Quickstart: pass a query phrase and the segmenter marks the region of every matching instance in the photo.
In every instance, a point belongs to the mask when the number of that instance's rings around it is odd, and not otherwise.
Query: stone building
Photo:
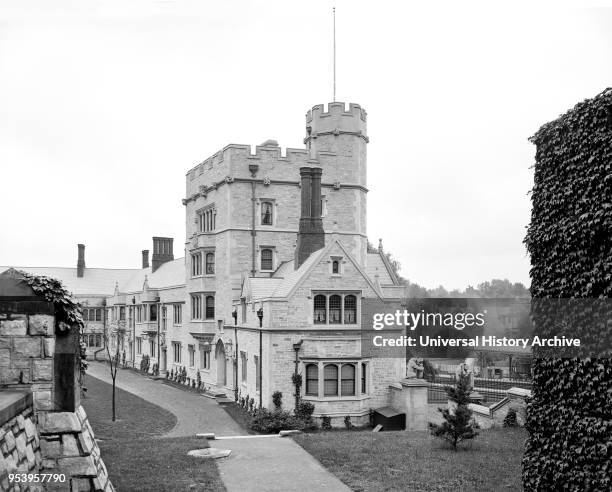
[[[292,374],[297,371],[303,377],[302,397],[315,403],[315,416],[329,415],[335,424],[349,414],[355,423],[365,420],[370,409],[389,404],[390,387],[404,376],[402,359],[374,359],[361,356],[361,307],[364,299],[397,300],[403,297],[403,287],[382,249],[369,248],[366,227],[367,195],[367,113],[360,105],[336,102],[315,106],[306,114],[305,148],[282,150],[275,140],[268,140],[251,151],[250,145],[230,144],[187,172],[185,205],[186,219],[185,256],[175,260],[173,238],[154,237],[150,266],[148,250],[143,251],[140,270],[84,269],[84,247],[79,246],[77,269],[24,270],[57,277],[85,304],[88,336],[108,331],[112,354],[117,350],[126,363],[137,366],[146,354],[162,373],[184,369],[192,381],[199,377],[206,386],[230,396],[247,396],[266,407],[272,406],[272,392],[283,391],[285,407],[292,407]]]

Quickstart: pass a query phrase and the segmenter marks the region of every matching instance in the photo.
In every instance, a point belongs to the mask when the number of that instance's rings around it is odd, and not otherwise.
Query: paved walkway
[[[317,460],[289,437],[253,437],[209,441],[210,446],[219,448],[232,450],[231,456],[217,461],[221,477],[228,492],[272,491],[295,492],[302,491],[351,492],[347,486],[323,467]]]
[[[219,435],[241,435],[245,434],[244,430],[222,409],[216,401],[166,384],[159,380],[155,381],[129,370],[118,369],[116,383],[118,387],[157,405],[173,413],[177,418],[177,425],[163,437],[193,436],[197,433],[213,432]],[[111,380],[109,366],[101,362],[89,361],[87,374],[110,384]]]
[[[118,387],[157,405],[173,413],[178,419],[176,426],[163,437],[193,436],[201,432],[213,432],[218,436],[235,436],[231,438],[208,441],[210,447],[233,450],[230,457],[216,460],[221,477],[228,492],[300,492],[325,490],[327,492],[350,492],[349,488],[327,470],[313,457],[290,438],[263,436],[244,436],[245,432],[214,400],[155,381],[129,370],[119,369],[116,383]],[[109,365],[90,360],[87,374],[111,384]]]

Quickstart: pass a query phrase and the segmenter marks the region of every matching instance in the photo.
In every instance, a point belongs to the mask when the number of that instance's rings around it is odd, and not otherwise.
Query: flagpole
[[[337,101],[336,100],[336,20],[335,5],[333,8],[333,102]]]

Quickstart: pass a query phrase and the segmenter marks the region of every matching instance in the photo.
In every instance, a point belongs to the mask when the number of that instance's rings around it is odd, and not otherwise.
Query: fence
[[[506,395],[507,390],[513,387],[518,387],[531,390],[533,385],[530,381],[506,378],[500,379],[478,378],[474,378],[474,390],[482,395],[486,402],[495,402],[503,399]],[[453,374],[442,374],[434,375],[428,374],[425,378],[428,382],[428,403],[441,403],[447,401],[446,387],[455,386],[457,377]]]

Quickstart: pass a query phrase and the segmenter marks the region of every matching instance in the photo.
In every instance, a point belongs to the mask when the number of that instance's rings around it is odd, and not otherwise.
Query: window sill
[[[369,399],[370,397],[369,395],[349,396],[332,396],[322,397],[316,396],[304,395],[302,398],[309,401],[325,402],[346,401],[363,401]]]

